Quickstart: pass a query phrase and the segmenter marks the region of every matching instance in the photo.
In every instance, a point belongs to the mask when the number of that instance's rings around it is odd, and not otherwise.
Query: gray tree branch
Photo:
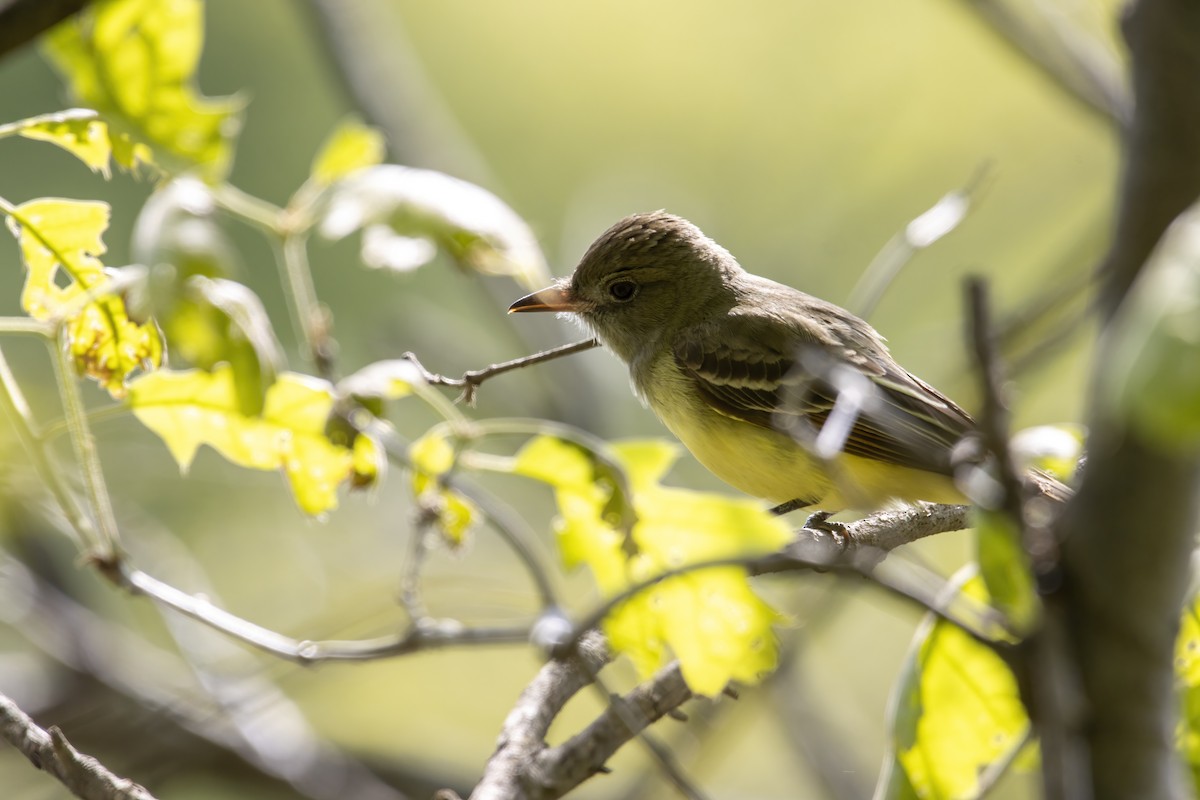
[[[29,759],[34,766],[53,776],[74,795],[85,800],[155,800],[153,795],[138,784],[114,774],[95,759],[76,751],[58,728],[42,729],[9,698],[0,693],[0,735]]]
[[[1063,589],[1049,599],[1048,631],[1060,637],[1066,660],[1075,665],[1086,704],[1078,719],[1068,721],[1089,755],[1081,767],[1097,798],[1187,797],[1172,747],[1175,712],[1172,661],[1180,607],[1186,590],[1196,527],[1200,456],[1169,456],[1141,440],[1125,421],[1097,405],[1090,411],[1089,457],[1076,500],[1070,504],[1059,530],[1064,542]],[[1115,241],[1101,272],[1101,310],[1110,320],[1168,225],[1200,195],[1200,5],[1186,0],[1142,0],[1129,5],[1123,30],[1131,52],[1135,108],[1127,139]],[[1103,346],[1095,364],[1093,380],[1104,371],[1107,361]]]
[[[59,22],[76,13],[89,4],[92,0],[0,0],[0,58],[34,39]]]

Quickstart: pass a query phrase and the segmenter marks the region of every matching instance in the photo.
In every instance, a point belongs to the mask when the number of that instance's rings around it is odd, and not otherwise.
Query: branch
[[[525,775],[537,754],[545,748],[545,738],[551,724],[570,698],[592,681],[592,677],[609,659],[606,643],[597,632],[582,638],[572,657],[548,662],[522,693],[503,724],[496,750],[489,761],[482,779],[471,794],[471,800],[517,800],[525,797]]]
[[[908,573],[878,569],[888,550],[930,535],[966,527],[969,520],[966,506],[920,506],[876,514],[838,527],[836,540],[827,531],[804,528],[786,550],[765,557],[724,559],[688,565],[639,584],[609,600],[582,620],[553,650],[557,659],[547,664],[524,692],[506,721],[499,745],[470,800],[507,800],[524,797],[546,800],[560,796],[603,769],[606,762],[626,742],[693,696],[673,663],[623,697],[618,697],[589,727],[554,748],[543,742],[550,725],[568,698],[593,679],[587,670],[597,671],[609,660],[595,627],[612,608],[653,584],[684,573],[719,566],[742,566],[754,574],[819,569],[869,576],[876,583],[963,628],[968,634],[992,647],[1004,647],[1003,640],[988,633],[998,627],[993,613],[962,597],[948,604],[936,598],[945,581],[917,572],[915,565],[905,564]]]
[[[129,780],[116,776],[95,759],[76,751],[58,728],[42,729],[9,698],[0,693],[0,735],[29,759],[34,766],[53,776],[77,797],[87,800],[155,800],[154,796],[142,787]]]
[[[1196,529],[1200,454],[1168,455],[1142,439],[1126,420],[1095,402],[1089,414],[1089,456],[1075,502],[1070,503],[1058,531],[1063,541],[1064,587],[1048,608],[1061,618],[1064,657],[1077,666],[1087,705],[1081,719],[1068,721],[1090,750],[1083,768],[1098,798],[1148,797],[1173,798],[1185,796],[1172,741],[1176,707],[1172,663],[1179,612],[1187,586]],[[1143,0],[1130,4],[1123,29],[1131,51],[1135,115],[1127,136],[1116,237],[1102,269],[1101,313],[1110,321],[1168,225],[1200,195],[1200,7],[1189,0]],[[1113,342],[1105,341],[1097,357],[1092,381],[1099,386]]]
[[[582,731],[556,747],[542,749],[528,768],[523,786],[531,800],[548,800],[559,797],[596,773],[624,744],[651,724],[672,711],[692,697],[677,662],[673,662],[648,681],[636,687],[626,695],[613,698],[608,708]]]
[[[473,407],[477,389],[485,381],[499,374],[582,352],[600,346],[599,340],[591,339],[561,346],[527,356],[464,373],[461,379],[451,378],[429,372],[419,361],[413,352],[404,353],[403,357],[411,362],[421,373],[428,384],[462,389],[457,401]]]
[[[81,10],[89,4],[92,0],[0,0],[0,58],[33,40],[58,23]]]
[[[976,12],[1006,42],[1038,68],[1069,97],[1088,110],[1123,126],[1129,118],[1131,102],[1128,89],[1120,80],[1121,70],[1115,59],[1104,51],[1101,44],[1062,20],[1043,16],[1043,22],[1051,29],[1048,37],[1040,34],[1028,20],[1011,8],[1007,0],[966,0],[965,5]]]

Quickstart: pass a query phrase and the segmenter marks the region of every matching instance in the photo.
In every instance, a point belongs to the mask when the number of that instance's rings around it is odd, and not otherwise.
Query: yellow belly
[[[880,461],[842,454],[830,462],[821,461],[785,434],[720,414],[694,395],[694,390],[679,378],[658,383],[659,391],[646,397],[652,409],[701,464],[725,482],[745,493],[777,503],[803,499],[813,508],[832,512],[844,509],[869,510],[880,508],[895,500],[959,503],[966,502],[948,477]],[[675,388],[669,400],[662,395],[666,388]]]

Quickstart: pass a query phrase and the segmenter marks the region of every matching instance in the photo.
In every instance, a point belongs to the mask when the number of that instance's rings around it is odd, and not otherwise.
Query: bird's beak
[[[551,286],[523,297],[513,303],[508,309],[508,313],[543,311],[564,311],[569,312],[577,310],[577,305],[566,290],[558,286]]]

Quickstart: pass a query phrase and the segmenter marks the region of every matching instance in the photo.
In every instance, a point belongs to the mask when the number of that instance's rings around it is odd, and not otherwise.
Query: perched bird
[[[872,326],[841,307],[745,271],[730,253],[685,219],[660,211],[629,216],[609,228],[591,245],[570,277],[512,303],[510,312],[552,311],[573,313],[628,366],[634,390],[703,465],[721,479],[744,492],[792,508],[808,507],[826,511],[874,509],[891,501],[966,502],[953,483],[951,451],[974,427],[971,417],[947,397],[897,364]]]

